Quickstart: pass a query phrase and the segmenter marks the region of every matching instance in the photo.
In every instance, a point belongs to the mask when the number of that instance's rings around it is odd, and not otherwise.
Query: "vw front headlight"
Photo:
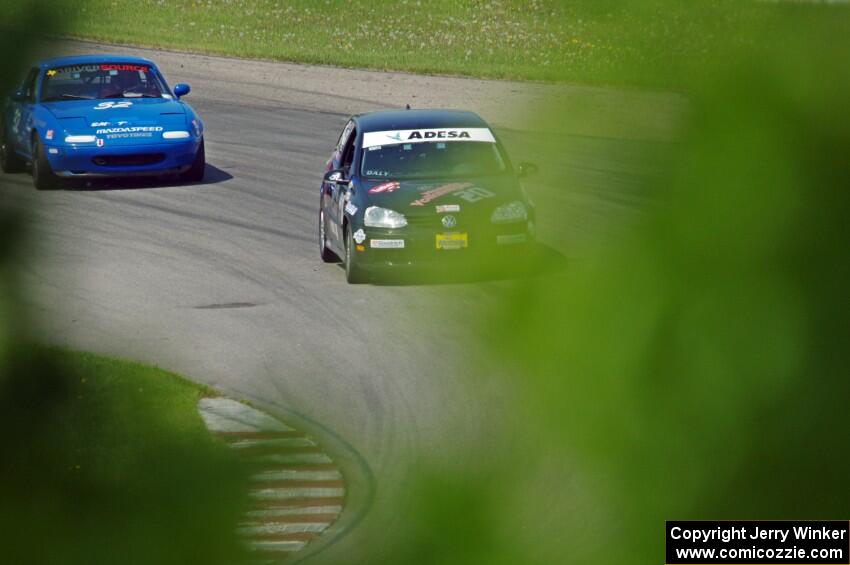
[[[371,206],[366,209],[364,216],[364,222],[366,227],[392,228],[390,229],[401,228],[407,225],[407,219],[401,214],[392,210],[374,206]]]
[[[528,220],[528,216],[527,209],[523,202],[519,201],[513,201],[506,204],[502,205],[495,209],[491,216],[491,223],[508,223]]]

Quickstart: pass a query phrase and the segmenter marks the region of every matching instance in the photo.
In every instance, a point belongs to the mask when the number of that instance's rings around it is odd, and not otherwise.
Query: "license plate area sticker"
[[[403,249],[405,246],[405,241],[401,239],[370,239],[370,247],[378,249]]]
[[[468,233],[462,233],[452,232],[450,233],[440,233],[436,234],[436,250],[454,250],[468,247]]]

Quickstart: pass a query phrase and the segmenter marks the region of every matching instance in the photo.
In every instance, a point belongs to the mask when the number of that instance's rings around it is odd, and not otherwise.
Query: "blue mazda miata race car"
[[[32,178],[37,189],[58,187],[63,179],[177,174],[184,182],[198,182],[203,179],[205,164],[203,124],[192,108],[180,99],[191,90],[187,84],[178,84],[171,89],[153,62],[140,58],[120,56],[79,56],[47,60],[31,68],[19,89],[4,102],[0,116],[0,166],[5,173],[22,171],[27,160],[32,163]]]

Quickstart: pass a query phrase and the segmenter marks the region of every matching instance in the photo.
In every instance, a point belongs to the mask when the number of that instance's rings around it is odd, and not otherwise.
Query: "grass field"
[[[4,544],[3,562],[13,563],[147,563],[234,562],[243,551],[235,533],[246,490],[245,470],[228,448],[213,438],[207,431],[196,409],[197,400],[210,392],[169,372],[140,364],[83,353],[37,348],[32,355],[40,369],[6,383],[6,398],[15,397],[16,403],[4,406],[0,432],[6,446],[9,465],[0,464],[0,498],[3,502],[0,525],[9,542]]]
[[[80,463],[106,475],[121,475],[126,468],[131,468],[143,463],[145,446],[175,438],[195,445],[215,447],[195,407],[201,397],[212,393],[200,386],[160,369],[142,364],[85,353],[58,351],[60,362],[66,366],[76,393],[65,421],[68,437],[79,457]]]
[[[724,32],[724,26],[751,17],[766,5],[744,0],[712,0],[696,3],[649,0],[642,2],[620,2],[612,0],[433,0],[429,1],[345,0],[294,0],[286,2],[266,0],[218,0],[175,2],[160,0],[85,0],[78,2],[47,0],[51,13],[70,25],[65,33],[73,37],[255,58],[415,72],[533,80],[652,84],[658,82],[657,72],[673,72],[676,58],[692,60],[740,40],[734,33]]]

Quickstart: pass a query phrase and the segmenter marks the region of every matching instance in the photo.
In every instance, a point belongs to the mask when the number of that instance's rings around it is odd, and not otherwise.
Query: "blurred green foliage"
[[[2,368],[10,364],[10,356],[22,334],[26,332],[25,318],[21,312],[17,281],[17,260],[21,252],[23,236],[23,224],[18,214],[4,207],[0,207],[0,385],[3,377]],[[4,14],[0,27],[0,57],[0,99],[4,99],[7,93],[14,89],[15,83],[22,79],[27,62],[26,58],[35,41],[29,32],[42,20],[46,30],[52,29],[53,21],[49,16],[35,6],[30,10],[23,10],[20,2],[9,0],[0,0],[0,14]]]
[[[481,325],[495,356],[511,367],[525,441],[505,444],[511,455],[468,475],[431,470],[420,475],[418,505],[405,510],[414,518],[406,538],[381,542],[381,562],[413,564],[480,563],[662,563],[666,519],[847,519],[850,434],[847,319],[850,116],[850,7],[841,5],[753,2],[642,1],[550,3],[583,25],[601,22],[593,41],[615,38],[622,55],[587,63],[559,60],[543,78],[675,86],[687,94],[691,104],[677,144],[664,147],[663,170],[646,178],[639,192],[650,197],[622,235],[574,248],[568,239],[546,242],[577,257],[561,274],[514,282],[512,299]],[[127,555],[123,562],[160,563],[188,561],[185,548],[210,549],[203,562],[214,563],[228,555],[226,520],[192,503],[206,485],[187,486],[182,473],[206,467],[212,450],[184,451],[184,440],[164,434],[144,452],[161,465],[122,471],[122,481],[110,481],[88,469],[72,470],[74,435],[63,428],[63,417],[81,386],[52,354],[34,353],[13,340],[21,322],[13,312],[14,278],[8,262],[15,239],[14,222],[2,218],[2,346],[6,362],[0,373],[0,426],[8,447],[0,466],[3,532],[13,532],[10,562],[39,562],[60,554],[63,562],[108,563],[110,555]],[[179,522],[191,525],[194,538],[172,534],[171,514],[163,513],[150,478],[153,471],[181,496]],[[556,163],[576,140],[566,137],[537,153],[540,164]],[[556,100],[540,111],[548,122],[571,119],[575,110]],[[27,35],[3,34],[3,53],[19,52]],[[46,549],[34,536],[47,530],[68,545]],[[560,186],[530,186],[539,204]],[[119,520],[116,502],[146,513]],[[533,76],[506,66],[496,76]],[[215,475],[226,502],[236,496]],[[6,56],[3,78],[20,59]],[[111,532],[102,539],[89,533],[98,526]],[[46,29],[27,20],[21,29]],[[201,9],[201,2],[180,9]]]
[[[204,389],[159,370],[130,363],[34,346],[22,303],[17,272],[22,264],[25,234],[19,207],[0,207],[0,436],[4,450],[0,462],[0,564],[139,564],[234,563],[245,556],[235,528],[246,500],[246,471],[225,446],[216,442],[205,429],[195,406]],[[4,1],[0,6],[3,15],[0,38],[0,92],[7,93],[20,78],[38,38],[32,33],[60,33],[71,20],[60,20],[41,3]]]
[[[463,555],[465,563],[501,563],[493,547],[511,563],[663,563],[665,519],[846,519],[850,504],[846,481],[850,473],[850,393],[847,310],[850,143],[850,5],[759,3],[757,21],[707,19],[703,4],[653,1],[620,7],[639,25],[642,17],[673,30],[683,12],[689,23],[666,38],[635,38],[632,45],[647,63],[632,69],[654,84],[679,84],[690,104],[677,141],[643,147],[663,167],[642,177],[640,209],[615,237],[570,241],[568,226],[546,230],[557,237],[546,242],[572,258],[563,273],[515,282],[511,300],[499,306],[479,329],[494,356],[510,367],[507,387],[518,392],[524,441],[504,445],[511,455],[476,472],[488,481],[467,480],[436,470],[422,481],[422,513],[433,518],[411,544],[448,544],[454,547],[419,551],[415,560],[401,547],[389,562],[433,564],[455,562],[446,556]],[[688,61],[675,38],[683,33],[729,37],[729,44]],[[564,136],[533,149],[544,168],[561,168],[564,156],[587,140]],[[568,101],[554,100],[532,118],[554,122],[576,119]],[[560,193],[573,189],[561,182],[529,186],[537,205],[557,202]],[[444,481],[443,497],[434,496],[433,482]],[[464,528],[464,536],[443,535],[454,528]],[[481,520],[481,504],[491,512]]]

